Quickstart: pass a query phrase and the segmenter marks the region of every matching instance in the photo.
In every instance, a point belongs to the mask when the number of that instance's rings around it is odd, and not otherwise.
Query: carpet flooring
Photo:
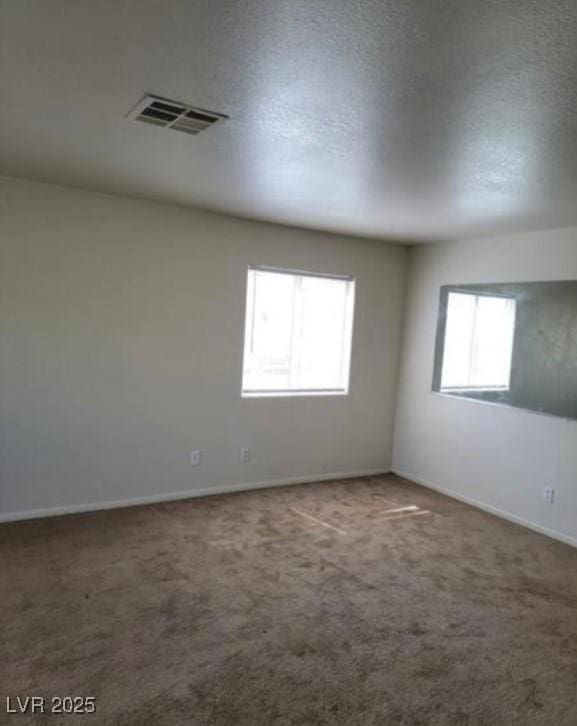
[[[307,725],[378,726],[575,726],[577,722],[577,550],[398,478],[385,476],[355,480],[310,484],[12,524],[0,525],[0,722],[10,724],[90,724],[124,726],[269,726]],[[6,697],[95,697],[95,715],[6,714]]]

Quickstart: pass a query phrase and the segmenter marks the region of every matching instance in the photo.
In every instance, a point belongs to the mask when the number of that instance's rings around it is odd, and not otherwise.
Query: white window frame
[[[443,354],[440,375],[439,392],[448,394],[453,393],[478,392],[478,393],[489,392],[505,392],[510,390],[512,370],[512,354],[509,362],[508,377],[506,384],[502,385],[489,385],[485,384],[477,385],[470,384],[462,386],[443,386],[443,376],[445,361],[446,347],[446,331],[443,343]],[[472,371],[474,360],[475,340],[477,332],[477,313],[479,300],[482,298],[495,298],[513,301],[514,304],[512,321],[514,332],[516,316],[516,298],[506,295],[455,289],[449,291],[447,299],[447,312],[451,294],[468,295],[475,298],[475,322],[469,360],[469,370]]]
[[[316,396],[345,396],[349,395],[350,375],[354,328],[354,314],[356,290],[356,280],[353,276],[313,272],[296,269],[252,264],[248,266],[247,275],[245,317],[243,331],[244,336],[241,393],[242,398],[262,398]],[[275,273],[279,274],[326,279],[333,279],[351,283],[349,290],[350,299],[347,308],[346,325],[343,337],[343,343],[345,347],[343,354],[343,377],[345,384],[343,388],[326,388],[250,389],[244,387],[244,376],[245,362],[250,341],[247,331],[248,322],[246,318],[249,310],[248,297],[249,291],[248,276],[251,271]],[[346,347],[348,343],[348,351]]]

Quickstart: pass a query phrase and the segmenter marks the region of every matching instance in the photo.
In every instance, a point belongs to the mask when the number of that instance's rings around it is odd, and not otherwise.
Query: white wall
[[[528,234],[488,240],[437,244],[415,248],[412,252],[393,459],[393,469],[398,473],[500,512],[548,532],[577,545],[577,423],[550,416],[439,395],[431,392],[434,348],[440,285],[454,283],[502,282],[577,279],[577,228]],[[555,487],[557,498],[554,506],[543,503],[543,490],[547,484]]]
[[[10,179],[0,179],[0,518],[14,518],[50,508],[67,509],[122,500],[162,497],[181,492],[198,492],[263,481],[318,477],[339,473],[390,469],[390,461],[407,251],[399,246],[267,225],[177,207]],[[350,396],[344,397],[240,399],[246,269],[250,262],[357,276]],[[194,469],[187,463],[190,449],[203,449],[202,465]],[[251,463],[239,462],[239,448],[251,447]]]

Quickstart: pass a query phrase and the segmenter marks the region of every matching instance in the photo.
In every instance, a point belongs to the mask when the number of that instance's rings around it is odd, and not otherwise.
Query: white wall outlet
[[[190,464],[193,466],[197,466],[200,464],[201,458],[201,454],[200,450],[192,450],[190,453]]]
[[[248,448],[241,448],[240,453],[240,459],[242,462],[246,462],[250,461],[250,452]]]
[[[547,486],[544,490],[544,501],[550,504],[553,504],[555,499],[555,491],[553,487]]]

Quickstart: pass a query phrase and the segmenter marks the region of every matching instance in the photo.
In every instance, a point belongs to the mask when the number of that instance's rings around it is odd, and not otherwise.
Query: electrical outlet
[[[248,448],[242,448],[240,451],[240,458],[242,462],[246,462],[250,461],[250,452]]]
[[[192,450],[190,453],[190,464],[193,466],[198,466],[200,463],[201,458],[201,454],[200,450]]]
[[[547,486],[544,490],[544,501],[550,504],[553,504],[555,499],[555,491],[553,487]]]

